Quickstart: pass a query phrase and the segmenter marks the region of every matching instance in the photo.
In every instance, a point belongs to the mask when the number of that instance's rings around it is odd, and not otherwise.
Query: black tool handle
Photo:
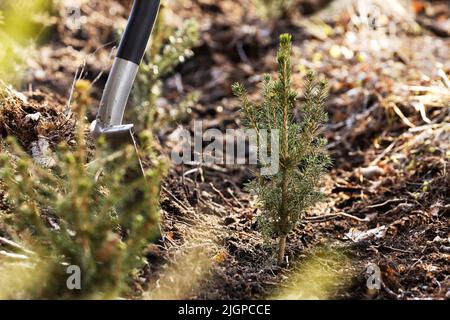
[[[158,14],[160,4],[160,0],[135,0],[133,6],[131,14],[128,21],[126,29],[119,46],[117,57],[123,59],[134,62],[139,65],[144,55],[148,41]]]

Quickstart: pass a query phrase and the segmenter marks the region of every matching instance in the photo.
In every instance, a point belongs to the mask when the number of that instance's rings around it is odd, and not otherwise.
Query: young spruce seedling
[[[291,77],[291,58],[292,36],[284,33],[280,38],[280,46],[277,57],[278,67],[278,80],[273,80],[270,75],[265,75],[263,81],[262,102],[258,104],[251,103],[244,85],[237,83],[233,85],[234,94],[241,100],[243,119],[246,126],[259,132],[264,129],[269,133],[277,129],[279,133],[279,171],[271,176],[259,176],[249,186],[251,191],[257,196],[258,204],[262,212],[259,223],[264,234],[270,237],[278,237],[279,241],[277,264],[283,264],[285,255],[287,236],[301,218],[306,209],[321,199],[323,195],[318,189],[319,180],[331,162],[325,150],[326,140],[320,137],[319,130],[327,120],[327,115],[323,108],[327,95],[327,86],[325,81],[317,81],[313,73],[309,72],[306,77],[304,92],[304,102],[299,109],[296,104],[297,92],[292,88]],[[258,142],[258,155],[266,144]],[[259,156],[259,163],[260,167],[265,165]]]

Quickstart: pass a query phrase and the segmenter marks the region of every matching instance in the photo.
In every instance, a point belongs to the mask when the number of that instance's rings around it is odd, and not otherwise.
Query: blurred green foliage
[[[253,4],[256,8],[256,9],[260,16],[267,19],[274,19],[278,18],[283,15],[286,14],[292,5],[293,0],[252,0]]]
[[[0,80],[9,83],[16,83],[20,81],[27,58],[33,53],[33,47],[43,35],[43,31],[50,23],[50,14],[52,10],[53,0],[21,0],[17,1],[9,0],[3,0],[0,4]]]
[[[127,294],[131,278],[146,262],[144,252],[144,247],[158,235],[160,181],[166,171],[165,162],[153,155],[151,135],[147,132],[141,135],[141,156],[152,162],[151,169],[145,170],[145,178],[128,179],[129,174],[137,169],[138,160],[133,146],[111,151],[101,138],[94,156],[89,154],[88,142],[85,137],[87,131],[84,119],[85,107],[81,103],[76,112],[78,126],[71,144],[64,142],[57,146],[56,150],[45,155],[52,159],[50,167],[44,167],[36,163],[12,138],[8,138],[8,146],[2,152],[0,159],[0,182],[4,188],[10,210],[3,212],[0,221],[13,241],[24,247],[19,257],[11,253],[6,261],[0,254],[0,298],[22,298],[53,299],[78,298],[113,299]],[[66,283],[68,278],[67,268],[72,265],[78,266],[81,271],[81,290],[69,290]],[[24,263],[30,267],[23,283],[16,271],[25,268]],[[13,291],[9,286],[11,280],[16,287]],[[34,279],[33,274],[40,279]]]
[[[344,289],[350,284],[352,279],[355,275],[352,266],[352,261],[342,249],[329,246],[319,246],[308,250],[305,254],[306,258],[301,261],[295,263],[284,280],[282,285],[277,288],[274,293],[269,299],[282,300],[319,300],[332,299],[336,297],[340,290]]]

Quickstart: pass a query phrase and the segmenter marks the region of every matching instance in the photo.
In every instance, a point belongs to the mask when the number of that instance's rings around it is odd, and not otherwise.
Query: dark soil
[[[174,84],[174,76],[182,79],[184,94],[196,90],[202,92],[199,100],[181,124],[189,128],[195,120],[204,120],[204,128],[240,128],[239,105],[231,93],[231,83],[242,80],[250,90],[251,97],[257,98],[259,76],[265,72],[276,72],[275,58],[278,34],[292,32],[296,48],[294,52],[295,84],[300,91],[305,70],[311,68],[330,81],[330,96],[327,106],[331,121],[324,131],[334,166],[322,183],[328,199],[309,211],[296,231],[288,237],[289,264],[283,268],[275,267],[274,244],[264,240],[259,231],[253,198],[243,187],[253,176],[248,166],[214,166],[208,165],[172,167],[162,190],[163,234],[160,240],[148,247],[149,266],[142,271],[141,280],[136,283],[137,292],[150,288],[156,292],[155,298],[254,299],[272,297],[278,285],[289,286],[290,276],[314,255],[326,271],[338,267],[328,264],[329,255],[316,253],[319,247],[342,252],[352,263],[345,268],[350,280],[335,284],[324,297],[335,299],[443,299],[450,297],[450,174],[450,102],[448,94],[436,95],[433,106],[426,108],[427,119],[413,107],[416,97],[427,92],[405,90],[403,86],[444,87],[436,70],[449,74],[450,40],[441,24],[449,25],[450,9],[445,1],[420,2],[427,8],[416,7],[416,22],[424,28],[418,33],[410,31],[412,22],[397,17],[387,17],[396,23],[396,45],[371,51],[357,41],[363,32],[349,23],[350,13],[334,14],[320,13],[333,30],[332,34],[321,36],[321,28],[307,25],[305,15],[313,15],[324,3],[317,1],[301,1],[288,18],[275,21],[263,21],[246,9],[247,0],[220,1],[199,0],[179,3],[175,12],[181,19],[196,18],[201,26],[201,40],[194,50],[195,55],[165,79],[163,96],[171,102],[180,94]],[[91,81],[98,78],[93,91],[92,114],[94,114],[111,62],[111,51],[114,46],[113,25],[124,23],[131,1],[91,1],[81,9],[87,20],[82,31],[74,33],[59,24],[51,41],[40,49],[36,67],[30,70],[23,94],[28,100],[9,101],[14,108],[1,107],[1,135],[13,134],[27,149],[40,136],[47,136],[53,144],[70,134],[74,124],[63,115],[76,70],[83,67],[83,77]],[[172,133],[178,128],[174,126],[156,133],[161,144],[161,153],[169,154],[175,142]],[[380,267],[382,279],[381,290],[367,289],[367,267],[372,264]],[[31,125],[26,115],[41,112],[41,118]],[[361,234],[376,227],[379,232],[372,236]],[[187,273],[192,273],[191,283],[185,279]]]

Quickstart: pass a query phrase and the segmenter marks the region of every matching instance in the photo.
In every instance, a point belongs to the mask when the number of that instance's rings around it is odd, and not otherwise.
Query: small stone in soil
[[[236,220],[234,218],[230,217],[226,217],[224,221],[224,224],[227,226],[232,224],[236,222]]]

